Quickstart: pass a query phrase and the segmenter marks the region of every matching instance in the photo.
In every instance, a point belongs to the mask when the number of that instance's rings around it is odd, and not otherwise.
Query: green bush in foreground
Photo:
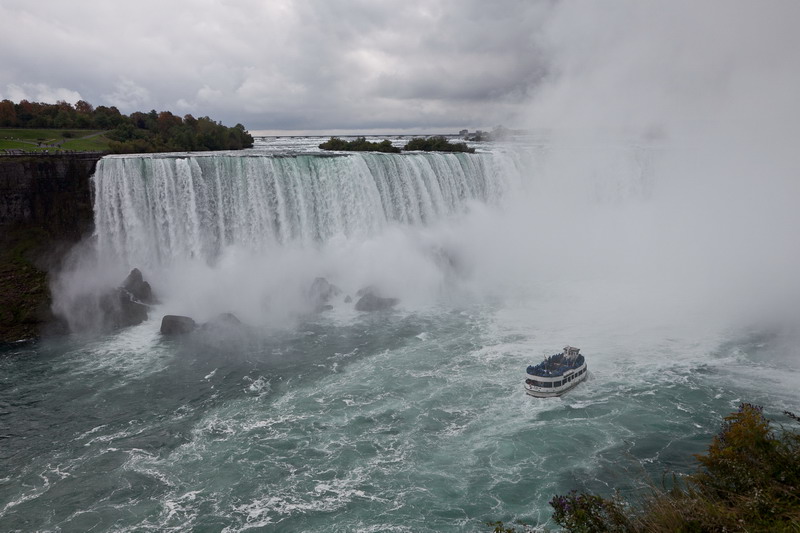
[[[575,532],[734,532],[800,532],[800,433],[782,426],[779,431],[772,429],[770,420],[764,417],[761,407],[743,403],[737,412],[726,417],[721,431],[713,438],[706,454],[696,456],[700,464],[697,472],[689,476],[685,485],[666,490],[654,489],[652,494],[639,503],[625,502],[616,497],[610,499],[575,491],[554,497],[549,504],[554,508],[553,520],[568,531]],[[490,523],[495,532],[510,533],[517,531],[514,527],[505,528],[501,522]],[[795,423],[800,420],[795,414],[785,412]]]

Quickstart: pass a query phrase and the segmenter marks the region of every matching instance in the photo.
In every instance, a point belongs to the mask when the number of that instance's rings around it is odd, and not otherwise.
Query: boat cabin
[[[564,347],[563,354],[567,359],[572,360],[576,359],[578,357],[580,350],[579,348],[570,346],[569,345]]]
[[[579,353],[580,349],[569,345],[564,347],[563,352],[549,356],[541,364],[528,366],[525,386],[527,394],[538,397],[549,397],[558,396],[571,389],[586,378],[587,368],[584,356]]]

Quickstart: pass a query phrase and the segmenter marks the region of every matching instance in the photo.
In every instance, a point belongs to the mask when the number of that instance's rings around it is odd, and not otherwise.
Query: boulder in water
[[[189,333],[195,329],[196,325],[195,321],[191,317],[176,315],[165,315],[162,319],[160,331],[162,335],[180,335]]]
[[[139,301],[128,291],[120,287],[116,289],[111,290],[100,297],[99,306],[104,318],[106,327],[117,328],[137,325],[148,319],[149,306]]]
[[[244,330],[247,328],[233,313],[222,313],[202,325],[200,330],[207,331],[212,331],[216,333],[221,333],[236,332]]]
[[[385,310],[394,307],[400,300],[396,298],[389,298],[380,296],[374,286],[370,286],[359,290],[356,295],[360,297],[355,305],[355,309],[359,311],[370,312]]]
[[[149,304],[155,303],[155,299],[150,284],[144,280],[141,272],[138,268],[134,268],[123,282],[121,288],[127,291],[137,300],[142,303]]]
[[[217,349],[231,350],[243,355],[250,352],[247,347],[256,337],[256,329],[240,321],[238,317],[231,313],[222,313],[212,318],[200,326],[193,335],[199,344]]]
[[[333,308],[328,303],[331,299],[341,294],[341,290],[337,286],[332,284],[324,277],[316,277],[312,283],[307,293],[308,300],[317,312],[323,311]]]
[[[356,292],[356,297],[359,298],[369,293],[376,294],[378,293],[378,290],[376,286],[372,285],[368,285],[368,286],[363,287]]]
[[[113,329],[137,325],[148,319],[150,304],[155,302],[150,284],[144,280],[139,269],[134,268],[119,287],[107,291],[99,295],[98,305],[101,316],[100,322],[104,328],[109,328]]]

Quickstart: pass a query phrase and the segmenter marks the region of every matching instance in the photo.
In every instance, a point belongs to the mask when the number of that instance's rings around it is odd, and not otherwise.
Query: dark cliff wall
[[[31,226],[44,230],[54,238],[78,239],[90,228],[92,220],[92,207],[90,179],[102,154],[69,154],[42,156],[10,156],[0,157],[0,226],[19,225]]]
[[[53,324],[48,283],[48,271],[57,267],[65,252],[91,230],[93,217],[92,208],[91,177],[102,154],[82,154],[0,156],[0,343],[38,337],[44,325]]]

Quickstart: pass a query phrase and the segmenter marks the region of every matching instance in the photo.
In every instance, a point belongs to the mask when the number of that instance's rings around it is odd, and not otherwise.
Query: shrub
[[[332,137],[327,141],[320,144],[319,148],[325,150],[348,151],[361,151],[391,153],[398,153],[401,151],[399,147],[394,147],[387,138],[379,143],[367,141],[365,137],[358,137],[351,141],[346,141],[337,137]]]
[[[800,433],[782,430],[778,435],[770,426],[770,420],[764,417],[761,407],[744,403],[737,412],[726,417],[722,429],[713,439],[707,454],[697,456],[701,466],[700,471],[690,478],[701,494],[715,501],[719,507],[754,527],[785,525],[794,521],[796,526],[800,526]],[[795,418],[793,414],[787,412],[788,417]]]
[[[476,149],[468,147],[466,143],[452,143],[442,136],[434,136],[425,138],[422,137],[413,138],[405,145],[404,150],[413,151],[430,151],[453,152],[461,152],[474,153]]]
[[[554,497],[549,504],[554,508],[553,520],[568,531],[579,532],[607,531],[612,532],[640,532],[773,531],[800,531],[800,433],[782,427],[780,431],[775,431],[759,406],[743,403],[737,412],[725,417],[721,431],[713,438],[706,454],[696,456],[700,464],[696,473],[688,477],[685,484],[676,483],[672,490],[654,489],[652,495],[635,504],[626,503],[616,497],[608,499],[595,495],[575,491]],[[794,413],[784,412],[796,423],[800,420]]]
[[[549,502],[554,510],[553,519],[568,530],[581,533],[592,533],[597,531],[620,532],[630,531],[630,525],[620,502],[616,499],[605,499],[599,496],[578,492],[574,490],[566,495],[556,496]]]

